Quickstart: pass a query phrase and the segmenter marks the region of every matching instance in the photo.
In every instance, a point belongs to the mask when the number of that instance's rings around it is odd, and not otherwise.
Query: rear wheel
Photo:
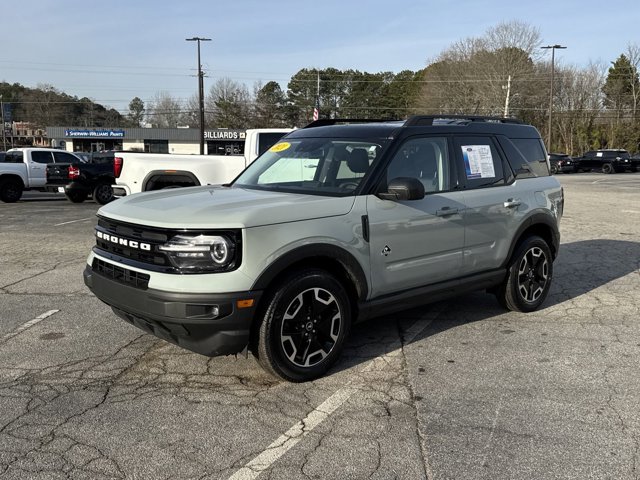
[[[308,269],[292,274],[279,284],[276,288],[266,299],[264,313],[259,327],[257,348],[253,350],[264,369],[275,376],[288,381],[299,382],[311,380],[321,376],[329,369],[339,356],[351,325],[351,307],[345,290],[338,280],[327,272],[317,269]]]
[[[550,249],[545,240],[537,236],[532,236],[525,239],[516,250],[510,262],[506,279],[496,293],[499,302],[506,308],[513,311],[528,312],[536,310],[544,301],[549,291],[551,283],[553,270],[553,263]]]
[[[551,164],[550,172],[553,176],[554,175],[558,173],[558,169],[557,165],[553,164]]]
[[[21,198],[23,190],[23,185],[17,180],[11,178],[0,181],[0,200],[6,203],[15,203]]]
[[[95,202],[103,205],[113,200],[113,190],[110,184],[104,183],[100,183],[96,185],[92,193],[92,197]]]

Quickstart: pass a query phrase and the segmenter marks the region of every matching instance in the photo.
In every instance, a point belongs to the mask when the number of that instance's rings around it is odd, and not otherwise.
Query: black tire
[[[513,311],[528,312],[536,310],[545,300],[550,288],[553,274],[553,262],[550,248],[542,237],[532,236],[525,239],[516,249],[510,261],[506,278],[496,293],[499,302],[506,308]]]
[[[309,269],[296,272],[286,278],[270,293],[266,296],[257,332],[257,343],[253,351],[262,367],[268,372],[281,379],[293,382],[302,382],[312,380],[323,375],[339,357],[351,324],[351,307],[345,289],[335,277],[320,269]]]
[[[558,167],[556,165],[552,164],[550,169],[550,173],[553,175],[557,174],[558,172]]]
[[[69,200],[74,203],[80,203],[84,202],[87,197],[87,193],[74,191],[72,192],[66,192],[65,194],[68,200]]]
[[[615,172],[615,170],[612,164],[608,163],[607,163],[603,165],[602,166],[602,173],[607,174],[611,174]]]
[[[93,190],[92,195],[93,200],[97,203],[103,205],[110,202],[114,199],[113,194],[113,190],[110,184],[106,183],[98,183]]]
[[[23,186],[21,182],[15,179],[10,178],[0,181],[0,201],[7,203],[15,203],[21,198],[23,190]]]

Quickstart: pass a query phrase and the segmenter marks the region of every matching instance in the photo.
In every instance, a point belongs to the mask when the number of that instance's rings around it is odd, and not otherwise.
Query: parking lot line
[[[7,334],[0,338],[0,344],[5,342],[10,339],[16,336],[45,319],[61,310],[50,310],[29,321],[22,325],[14,331]]]
[[[273,442],[264,450],[231,476],[228,480],[253,480],[266,470],[334,412],[350,398],[359,389],[354,384],[354,380],[350,380],[345,386],[334,393],[304,418],[293,426]],[[403,338],[394,343],[391,351],[380,357],[374,358],[368,361],[362,372],[370,371],[376,364],[376,360],[398,355],[405,344],[411,343],[438,315],[445,307],[432,310],[427,317],[415,321],[406,331]]]
[[[90,217],[86,218],[70,221],[57,224],[54,225],[55,227],[65,225],[79,222],[93,219],[95,217]]]

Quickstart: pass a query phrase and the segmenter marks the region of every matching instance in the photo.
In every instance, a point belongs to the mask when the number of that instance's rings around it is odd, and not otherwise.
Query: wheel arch
[[[338,246],[326,244],[313,244],[299,247],[292,250],[277,259],[268,266],[257,279],[252,288],[256,290],[268,290],[293,271],[309,268],[316,268],[324,270],[333,275],[341,282],[347,291],[355,318],[356,316],[358,301],[366,300],[368,293],[368,282],[364,271],[359,263],[351,253]]]
[[[7,174],[0,174],[0,182],[3,182],[7,180],[13,180],[17,181],[21,184],[23,189],[26,187],[23,179],[20,175],[9,173]]]
[[[200,186],[201,184],[197,177],[192,172],[179,170],[172,171],[160,170],[155,170],[148,173],[144,179],[142,185],[142,191],[146,192],[147,191],[156,190],[152,187],[157,183],[166,183],[162,180],[168,180],[169,185],[172,180],[182,179],[182,184],[186,178],[186,180],[192,183],[192,185],[183,185],[186,186]]]
[[[557,257],[559,249],[560,235],[554,218],[552,218],[547,214],[537,213],[530,216],[520,227],[516,233],[510,247],[508,256],[506,258],[503,266],[507,265],[517,248],[522,242],[526,238],[530,236],[538,236],[544,239],[547,243],[554,259]]]

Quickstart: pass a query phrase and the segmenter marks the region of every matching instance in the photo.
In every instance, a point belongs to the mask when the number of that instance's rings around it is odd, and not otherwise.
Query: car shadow
[[[380,357],[397,348],[463,325],[488,320],[502,321],[510,312],[501,307],[493,295],[482,291],[478,291],[420,307],[410,309],[359,323],[353,326],[341,359],[331,372],[336,372],[355,367],[376,357]],[[598,288],[640,269],[640,242],[603,239],[596,239],[561,244],[560,253],[554,264],[554,276],[551,290],[540,310],[550,308],[589,293]],[[425,328],[411,339],[405,330],[418,320],[424,320]],[[447,315],[447,309],[455,310],[455,314]],[[428,318],[435,318],[433,322],[428,323]]]

